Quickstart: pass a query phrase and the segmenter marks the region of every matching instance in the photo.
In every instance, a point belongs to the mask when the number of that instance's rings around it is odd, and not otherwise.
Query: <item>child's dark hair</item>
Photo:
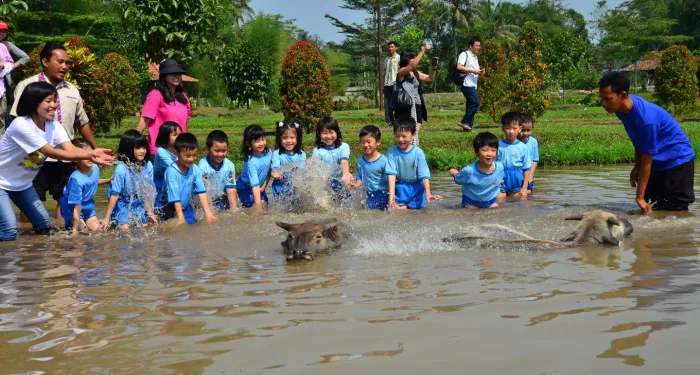
[[[182,128],[178,123],[171,121],[167,121],[160,125],[155,142],[155,146],[158,147],[167,148],[169,144],[169,136],[173,133],[179,128],[182,133]]]
[[[490,132],[482,132],[477,134],[473,142],[474,152],[478,152],[481,147],[488,146],[494,148],[498,151],[499,144],[499,140],[497,136]]]
[[[276,125],[276,130],[275,149],[283,150],[281,142],[284,134],[288,129],[294,130],[296,135],[296,145],[294,146],[293,153],[300,154],[302,153],[302,142],[303,132],[300,124],[296,123],[290,123],[278,122]]]
[[[506,113],[501,117],[501,121],[502,127],[515,123],[519,125],[520,125],[520,113],[513,111],[511,111]]]
[[[325,147],[321,139],[321,131],[326,130],[335,131],[337,136],[334,146],[339,148],[342,144],[342,134],[337,121],[333,117],[325,116],[320,119],[317,125],[316,132],[316,147],[321,148]]]
[[[409,131],[413,134],[415,134],[417,125],[415,120],[409,115],[405,114],[406,115],[400,115],[395,121],[393,128],[394,134],[398,131]]]
[[[373,125],[368,125],[363,127],[360,131],[359,136],[361,138],[368,135],[374,138],[375,140],[380,141],[381,139],[381,131],[377,126]]]
[[[177,152],[195,150],[199,148],[197,139],[195,135],[190,133],[183,133],[178,135],[174,143],[174,147]]]
[[[265,137],[265,131],[260,125],[252,124],[245,128],[243,136],[242,149],[242,153],[244,161],[249,159],[252,154],[252,151],[250,147],[250,143],[255,140]],[[268,153],[269,149],[267,146],[264,153]]]
[[[519,122],[521,126],[526,123],[530,123],[534,126],[535,121],[534,117],[529,114],[525,113],[520,113],[519,120]]]
[[[79,148],[81,149],[86,147],[87,146],[91,147],[90,143],[88,143],[85,139],[81,138],[76,138],[71,141],[71,142],[74,147]]]
[[[228,147],[229,141],[226,133],[220,130],[212,130],[208,135],[206,140],[206,144],[207,148],[211,148],[215,142],[221,143],[225,143],[228,149]]]
[[[117,154],[117,160],[131,165],[140,166],[144,166],[148,160],[145,158],[141,161],[136,160],[134,152],[134,148],[144,148],[148,150],[149,146],[148,141],[144,134],[136,130],[132,129],[126,131],[120,138]]]

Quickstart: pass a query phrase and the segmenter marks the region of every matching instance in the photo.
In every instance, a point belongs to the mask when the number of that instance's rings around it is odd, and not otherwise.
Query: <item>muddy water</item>
[[[0,244],[0,374],[225,374],[236,373],[303,374],[470,373],[576,374],[601,373],[695,373],[698,366],[697,339],[700,335],[700,296],[699,285],[700,211],[695,204],[689,214],[631,218],[636,232],[618,248],[587,248],[532,252],[511,248],[485,250],[451,247],[439,239],[476,223],[499,223],[540,238],[557,239],[576,223],[561,221],[566,215],[597,207],[618,210],[633,209],[633,192],[627,185],[628,166],[599,168],[539,170],[535,196],[527,202],[510,202],[497,211],[477,213],[455,209],[460,192],[448,177],[434,178],[434,191],[447,199],[420,213],[404,212],[384,214],[363,211],[224,216],[217,226],[199,225],[184,229],[168,227],[118,236],[112,234],[69,238],[59,233],[48,238],[24,235],[19,242]],[[331,214],[348,223],[355,237],[342,251],[307,263],[286,263],[278,245],[285,233],[273,224],[277,220],[294,221]]]

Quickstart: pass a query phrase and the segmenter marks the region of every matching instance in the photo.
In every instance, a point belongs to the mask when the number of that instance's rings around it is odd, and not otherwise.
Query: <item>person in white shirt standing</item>
[[[394,40],[388,43],[389,55],[385,63],[384,88],[383,92],[384,98],[385,120],[387,124],[392,125],[394,121],[393,111],[390,105],[390,99],[395,86],[399,65],[400,56],[397,52],[398,45]]]
[[[458,71],[466,74],[461,90],[466,100],[466,107],[465,114],[459,125],[464,131],[472,131],[474,124],[474,117],[478,110],[480,103],[477,88],[478,76],[484,74],[485,70],[480,68],[478,61],[477,55],[481,47],[481,41],[476,38],[469,39],[469,49],[459,55],[457,66]]]

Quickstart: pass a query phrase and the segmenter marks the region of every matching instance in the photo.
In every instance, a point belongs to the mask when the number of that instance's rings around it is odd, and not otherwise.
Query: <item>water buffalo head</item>
[[[575,230],[560,240],[563,242],[571,242],[575,244],[589,244],[593,245],[598,244],[608,244],[618,246],[622,240],[628,236],[633,232],[633,228],[630,222],[623,218],[619,218],[614,214],[605,211],[595,210],[579,215],[565,218],[565,220],[577,220],[581,221]]]
[[[344,241],[345,235],[340,222],[335,219],[329,219],[325,220],[309,221],[303,223],[293,224],[282,222],[275,222],[278,226],[284,229],[288,232],[287,237],[281,244],[287,257],[288,262],[295,259],[306,260],[313,260],[317,254],[324,252],[328,250],[340,247]]]

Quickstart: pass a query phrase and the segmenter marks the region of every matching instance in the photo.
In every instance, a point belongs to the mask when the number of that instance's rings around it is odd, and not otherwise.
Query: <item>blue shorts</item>
[[[350,197],[350,192],[347,188],[345,184],[340,180],[334,179],[329,180],[329,186],[334,194],[334,199],[341,200],[341,201]]]
[[[497,202],[497,198],[494,198],[488,201],[475,201],[464,195],[462,195],[462,206],[464,207],[469,206],[473,206],[481,209],[485,209],[490,208],[493,204]]]
[[[238,183],[237,186],[237,192],[243,207],[248,208],[253,207],[255,204],[254,198],[252,190],[252,187]],[[267,202],[268,198],[265,191],[261,191],[261,201]]]
[[[522,188],[524,180],[524,175],[523,170],[519,167],[506,167],[504,173],[504,178],[503,182],[500,187],[501,192],[510,193],[519,192]]]
[[[65,229],[69,230],[72,229],[73,205],[68,205],[66,197],[61,197],[59,200],[61,214],[64,219],[64,223]],[[87,221],[89,218],[98,216],[97,215],[93,208],[85,210],[85,209],[81,210],[80,218],[84,221]]]
[[[533,181],[529,183],[528,184],[528,190],[530,191],[534,191],[534,181]]]
[[[173,203],[168,203],[166,206],[162,207],[162,212],[161,217],[163,221],[178,217]],[[187,206],[182,206],[183,215],[187,224],[194,224],[197,222],[194,210],[192,206],[188,204]]]
[[[147,215],[145,211],[143,202],[138,198],[134,198],[131,200],[125,197],[120,196],[113,210],[110,220],[111,226],[121,226],[127,224],[144,224],[147,220]]]
[[[223,211],[230,210],[230,205],[228,200],[228,196],[224,195],[213,199],[212,204],[212,208],[215,210]]]
[[[297,191],[292,184],[290,179],[286,174],[282,180],[274,180],[272,184],[273,197],[280,201],[290,204],[295,205],[300,204],[300,200],[297,196]]]
[[[387,210],[388,204],[388,191],[366,191],[367,199],[367,208],[371,209],[375,209],[384,211]]]
[[[421,209],[425,207],[426,203],[425,190],[422,181],[404,182],[397,180],[395,190],[395,201],[398,206],[406,206],[410,209]]]

